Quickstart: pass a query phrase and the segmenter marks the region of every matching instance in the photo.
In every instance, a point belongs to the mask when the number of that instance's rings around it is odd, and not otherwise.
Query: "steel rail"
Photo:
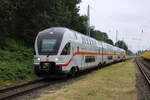
[[[141,73],[142,73],[146,80],[149,84],[150,86],[150,74],[147,72],[150,71],[146,66],[147,65],[144,65],[140,59],[141,58],[136,58],[136,60],[135,60],[139,68]]]
[[[10,87],[6,88],[0,89],[0,100],[7,100],[18,97],[19,96],[21,96],[27,93],[29,93],[36,90],[46,87],[51,86],[49,85],[54,85],[54,84],[63,82],[66,80],[62,79],[64,80],[56,80],[47,82],[43,80],[46,80],[44,79],[40,79],[38,80],[32,81],[25,83]]]

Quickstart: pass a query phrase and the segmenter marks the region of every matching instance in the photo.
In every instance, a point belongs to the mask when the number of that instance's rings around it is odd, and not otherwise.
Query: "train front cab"
[[[39,33],[36,39],[35,45],[36,55],[34,57],[34,63],[35,73],[39,76],[47,76],[57,74],[63,74],[63,69],[64,63],[67,59],[67,58],[69,59],[71,55],[69,51],[70,43],[62,44],[63,36],[65,32],[65,30],[61,29],[56,29],[58,30],[52,29],[47,29],[49,30],[45,30]]]

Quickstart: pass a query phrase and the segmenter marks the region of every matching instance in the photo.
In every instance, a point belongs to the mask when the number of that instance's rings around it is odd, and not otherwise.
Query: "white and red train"
[[[54,28],[50,28],[40,32],[37,36],[35,43],[35,50],[36,54],[34,57],[34,63],[35,71],[38,76],[47,77],[52,75],[67,74],[71,74],[73,75],[82,70],[88,69],[94,67],[100,67],[103,65],[114,62],[124,60],[125,58],[125,50],[119,48],[95,39],[85,35],[81,34],[80,33],[67,28],[55,27]]]

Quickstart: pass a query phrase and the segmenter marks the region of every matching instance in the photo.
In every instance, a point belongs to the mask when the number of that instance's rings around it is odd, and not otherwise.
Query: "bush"
[[[8,38],[9,42],[4,42],[4,43],[6,47],[0,50],[0,80],[18,80],[22,79],[21,80],[32,76],[33,75],[34,75],[33,67],[32,66],[33,50],[30,48],[28,48],[20,44],[19,45],[16,41],[9,39]]]

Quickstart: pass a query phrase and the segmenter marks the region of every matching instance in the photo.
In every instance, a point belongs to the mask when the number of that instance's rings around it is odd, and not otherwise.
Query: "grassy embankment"
[[[89,75],[85,78],[73,83],[68,86],[66,86],[63,88],[59,90],[51,91],[46,94],[42,94],[41,96],[42,97],[36,100],[136,100],[136,95],[135,82],[134,72],[135,74],[135,66],[132,60],[129,61],[113,65],[98,71],[94,72],[93,74]]]
[[[26,79],[30,79],[30,77],[34,77],[33,69],[32,65],[33,51],[33,50],[26,47],[19,43],[18,43],[15,41],[11,39],[5,39],[3,42],[3,46],[0,46],[1,47],[0,50],[0,87],[9,85],[15,83],[20,82],[22,80]]]

